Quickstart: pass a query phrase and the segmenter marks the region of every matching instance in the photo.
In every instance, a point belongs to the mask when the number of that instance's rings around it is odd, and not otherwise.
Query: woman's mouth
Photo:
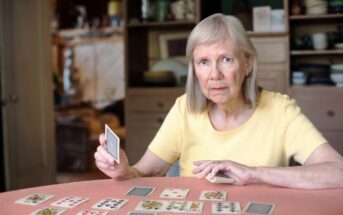
[[[226,87],[214,87],[216,88],[212,88],[209,90],[215,93],[220,93],[226,90],[228,88]]]

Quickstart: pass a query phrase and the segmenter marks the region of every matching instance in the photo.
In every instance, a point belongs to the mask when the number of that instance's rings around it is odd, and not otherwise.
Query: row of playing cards
[[[160,195],[161,198],[184,199],[187,195],[189,193],[189,189],[181,188],[165,188]],[[223,201],[225,200],[227,196],[227,192],[225,191],[221,191],[203,190],[200,195],[199,200]],[[149,187],[133,187],[126,194],[126,195],[133,196],[148,197],[155,189],[156,188]]]
[[[169,200],[142,200],[134,210],[147,212],[146,213],[138,212],[130,212],[129,215],[143,214],[148,215],[156,212],[197,213],[201,213],[203,209],[203,202],[197,201]],[[217,201],[212,203],[212,213],[218,214],[241,213],[241,208],[239,202],[225,202],[227,192],[223,191],[219,191],[203,190],[198,200],[206,200]],[[57,208],[49,207],[40,208],[32,213],[32,215],[39,214],[54,214],[58,215],[64,213],[67,208],[73,208],[89,200],[90,199],[86,197],[72,196],[68,196],[50,204]],[[97,209],[104,210],[116,211],[125,205],[129,200],[125,199],[105,198],[93,205],[91,210],[84,210],[79,212],[78,215],[105,215],[109,213],[105,211],[100,211]],[[250,202],[246,207],[244,211],[246,213],[268,215],[272,214],[275,205],[273,204],[257,203]],[[15,201],[19,204],[32,205],[37,205],[54,197],[53,195],[47,194],[33,194]],[[185,198],[190,189],[174,188],[167,188],[161,193],[160,197],[165,198]],[[156,189],[149,187],[133,187],[125,194],[129,196],[139,196],[143,197],[148,196]]]

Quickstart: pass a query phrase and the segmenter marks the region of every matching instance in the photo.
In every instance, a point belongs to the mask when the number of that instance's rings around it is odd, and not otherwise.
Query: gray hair
[[[206,18],[196,25],[196,26],[192,31],[187,41],[186,54],[188,61],[188,74],[186,86],[187,104],[188,110],[192,113],[201,113],[206,110],[208,104],[208,100],[202,93],[198,79],[196,78],[193,63],[193,50],[199,45],[210,45],[220,41],[224,41],[230,38],[233,43],[244,55],[245,59],[253,58],[253,66],[252,71],[244,80],[242,86],[245,102],[255,108],[259,95],[258,87],[256,83],[257,63],[257,53],[244,28],[239,20],[232,16],[226,16],[222,14],[215,14]]]

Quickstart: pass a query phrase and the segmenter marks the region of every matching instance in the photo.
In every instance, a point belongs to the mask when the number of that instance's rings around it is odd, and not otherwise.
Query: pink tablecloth
[[[68,209],[65,214],[75,214],[83,209],[90,209],[96,203],[102,199],[108,197],[129,199],[129,202],[120,209],[109,214],[127,214],[127,212],[134,209],[143,198],[141,197],[126,196],[125,194],[132,186],[149,186],[157,188],[147,199],[160,199],[160,195],[164,188],[187,188],[191,191],[187,194],[186,200],[198,201],[202,190],[224,190],[228,192],[227,201],[239,201],[243,210],[248,202],[252,201],[256,202],[275,203],[276,207],[273,214],[293,214],[343,215],[343,189],[315,190],[309,190],[289,189],[263,185],[256,185],[240,186],[217,184],[212,184],[206,180],[200,180],[196,178],[184,177],[155,177],[153,178],[141,178],[124,181],[115,181],[111,179],[79,182],[37,187],[8,192],[0,193],[0,214],[28,214],[42,207],[48,206],[53,202],[66,196],[71,195],[89,197],[90,200],[73,209]],[[34,193],[54,194],[55,197],[37,206],[20,205],[14,203],[16,200]],[[204,208],[202,214],[211,214],[211,201],[204,201]]]

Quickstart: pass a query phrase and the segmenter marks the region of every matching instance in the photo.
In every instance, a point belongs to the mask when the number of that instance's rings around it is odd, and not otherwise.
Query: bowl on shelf
[[[343,87],[343,72],[341,73],[332,73],[331,72],[330,77],[332,81],[333,82],[335,83],[337,87]]]
[[[335,43],[335,45],[334,45],[336,49],[343,49],[343,43]]]
[[[292,71],[292,81],[293,85],[302,85],[306,84],[308,75],[305,72],[301,71]]]
[[[176,59],[166,58],[168,59],[162,59],[159,61],[158,61],[152,66],[151,71],[169,71],[173,73],[175,77],[176,81],[176,84],[179,86],[184,86],[184,82],[183,84],[181,78],[183,76],[187,76],[188,70],[188,66],[180,61],[179,61]]]
[[[343,64],[332,64],[330,67],[330,77],[332,81],[333,82],[337,85],[335,86],[343,87]]]
[[[343,73],[343,64],[332,64],[330,67],[330,72],[333,73],[338,72],[339,73]]]

